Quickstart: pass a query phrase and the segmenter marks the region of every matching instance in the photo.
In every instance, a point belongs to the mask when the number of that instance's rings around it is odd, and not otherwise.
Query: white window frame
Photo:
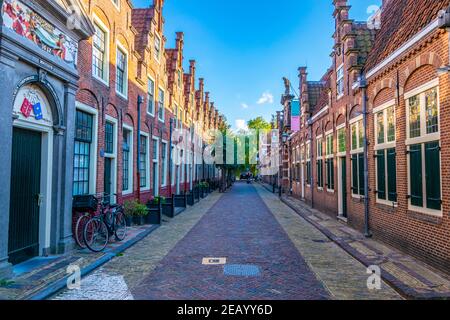
[[[92,74],[93,78],[99,81],[108,87],[109,87],[109,76],[110,54],[110,50],[109,46],[110,38],[110,31],[109,29],[98,16],[94,13],[93,16],[93,21],[95,25],[105,33],[105,50],[103,66],[104,70],[104,78],[102,78],[96,75],[94,71],[93,63],[94,59],[94,49],[93,49],[92,54],[92,64],[91,62]],[[94,44],[92,44],[92,49],[93,47],[94,48]]]
[[[148,109],[148,102],[147,105],[147,114],[148,114],[153,117],[155,116],[156,108],[156,104],[157,100],[155,99],[156,97],[156,82],[154,78],[152,76],[148,75],[147,92],[147,98],[149,92],[148,92],[150,81],[154,82],[153,83],[153,113],[150,113]],[[158,93],[159,95],[159,90]]]
[[[158,121],[162,122],[162,123],[166,122],[164,121],[165,117],[165,113],[166,95],[165,90],[160,86],[159,85],[158,96]],[[162,110],[163,110],[162,114],[162,118],[160,118],[160,115],[159,110],[161,106],[160,105],[160,91],[159,91],[160,89],[163,93],[163,101]]]
[[[111,193],[110,197],[111,201],[112,204],[116,203],[117,199],[117,197],[113,194],[117,193],[117,171],[118,163],[117,159],[118,145],[118,120],[108,115],[105,115],[105,123],[106,125],[106,121],[113,123],[113,153],[104,153],[104,158],[111,158],[113,162],[112,165],[112,169],[113,171],[111,175],[112,180],[111,185]]]
[[[305,151],[306,155],[305,164],[305,169],[308,169],[306,168],[308,161],[310,164],[310,172],[311,170],[309,177],[308,176],[305,180],[306,186],[310,188],[311,187],[311,181],[309,181],[310,183],[308,183],[308,180],[310,180],[311,176],[312,171],[311,154],[311,142],[312,141],[308,140],[305,145]],[[306,172],[306,174],[308,174],[307,170],[305,170]]]
[[[123,195],[128,195],[133,193],[134,185],[133,180],[134,174],[133,176],[134,162],[134,129],[133,127],[129,125],[124,123],[122,128],[130,132],[130,151],[128,167],[129,166],[128,170],[129,188],[129,189],[125,190],[121,190]],[[123,160],[122,163],[123,165]]]
[[[167,180],[168,176],[167,174],[168,156],[168,150],[170,146],[169,145],[168,141],[161,139],[161,149],[162,151],[162,146],[164,143],[166,147],[165,156],[165,160],[163,164],[162,171],[164,174],[164,178],[166,178],[162,181],[161,182],[161,187],[167,187]],[[161,158],[162,160],[162,157]]]
[[[336,88],[337,100],[338,100],[344,96],[345,92],[345,83],[344,78],[345,80],[344,69],[344,64],[342,63],[336,70]],[[342,80],[343,85],[342,86],[342,92],[339,92],[339,84]],[[342,76],[339,77],[339,73],[342,69]]]
[[[348,146],[347,133],[347,124],[345,123],[342,124],[336,127],[336,153],[337,157],[341,157],[346,156]],[[340,130],[344,130],[345,136],[344,134],[345,144],[345,151],[339,151],[339,134]]]
[[[408,151],[411,145],[421,144],[422,170],[422,183],[423,207],[415,206],[411,204],[411,199],[408,199],[408,209],[412,211],[438,217],[443,217],[443,208],[441,205],[441,210],[436,210],[427,208],[426,185],[426,172],[425,149],[425,143],[434,141],[438,141],[441,147],[441,139],[440,134],[441,130],[440,103],[440,98],[439,77],[414,89],[404,94],[406,109],[406,134],[407,138],[405,142]],[[425,98],[425,92],[436,87],[437,93],[438,123],[438,132],[429,134],[426,133],[426,121]],[[410,138],[409,113],[410,115],[409,104],[409,98],[417,95],[420,95],[420,128],[421,136],[414,138]],[[410,155],[408,152],[407,157],[407,164],[408,194],[411,194],[410,167]],[[443,196],[442,185],[442,154],[440,154],[440,175],[441,197]]]
[[[146,137],[147,141],[146,148],[146,169],[145,167],[146,175],[146,183],[145,187],[141,187],[141,191],[149,191],[150,189],[150,174],[149,170],[150,158],[150,137],[149,133],[142,131],[140,131],[140,135]],[[140,156],[139,154],[137,158],[139,163],[140,163]],[[138,181],[138,182],[140,186],[140,181]]]
[[[116,44],[116,84],[115,88],[117,95],[125,99],[128,99],[128,86],[129,66],[129,54],[127,49],[121,43],[117,41]],[[126,58],[126,62],[124,74],[124,82],[123,87],[125,92],[123,93],[118,90],[117,76],[118,66],[118,60],[117,62],[118,56],[118,51],[122,51]]]
[[[389,191],[388,188],[388,171],[386,150],[389,149],[396,148],[396,114],[395,110],[396,106],[396,101],[397,100],[393,99],[373,109],[374,123],[374,139],[375,143],[374,150],[374,154],[381,150],[385,152],[385,180],[386,199],[380,199],[376,194],[376,202],[382,204],[397,207],[399,202],[393,202],[388,200],[387,197]],[[388,142],[388,130],[387,111],[390,107],[394,108],[394,141]],[[384,143],[378,143],[378,120],[377,118],[379,113],[383,113],[384,139]],[[378,181],[378,161],[375,161],[375,182],[376,190],[379,190]]]
[[[326,160],[333,159],[334,159],[335,155],[334,140],[334,134],[333,130],[330,130],[325,133],[325,147],[326,145],[325,152],[325,158]],[[328,138],[331,137],[331,144],[332,150],[331,154],[328,154]],[[332,190],[328,185],[327,187],[327,192],[332,193],[336,192],[335,191],[334,187]],[[324,180],[327,180],[328,178],[328,166],[327,168],[326,172],[327,174],[327,179]],[[326,161],[325,161],[325,164],[327,167],[328,165]],[[333,176],[334,186],[335,184],[334,178]],[[334,160],[333,162],[333,167],[334,165]],[[332,171],[335,172],[335,170]]]
[[[112,1],[114,7],[120,12],[120,4],[121,0],[111,0],[111,3]],[[117,3],[114,2],[117,1]]]
[[[324,183],[323,164],[324,166],[323,158],[324,160],[323,153],[323,135],[321,134],[316,137],[316,171],[317,169],[317,162],[320,160],[322,160],[322,183]],[[317,189],[321,191],[324,190],[323,186],[321,187],[318,186],[318,181],[319,177],[317,174],[316,184],[317,182]],[[319,154],[319,143],[320,141],[321,155],[319,155]]]
[[[78,101],[76,101],[75,104],[76,109],[87,113],[93,116],[92,141],[90,149],[90,154],[91,154],[89,166],[89,194],[96,194],[97,182],[97,166],[98,144],[98,120],[99,116],[98,114],[98,110],[93,107],[89,106]]]
[[[161,41],[162,41],[160,36],[156,33],[155,32],[155,37],[153,49],[154,51],[154,57],[157,62],[160,63],[161,53]],[[157,38],[159,42],[159,50],[156,50],[156,48]]]
[[[364,147],[359,145],[360,139],[360,129],[359,127],[362,123],[363,117],[364,116],[360,115],[349,121],[350,133],[350,154],[360,153],[364,152]],[[353,149],[352,136],[352,127],[356,126],[357,147],[356,149]]]
[[[373,109],[374,119],[374,135],[375,145],[374,150],[386,149],[395,148],[396,146],[396,114],[395,110],[396,106],[396,101],[394,99],[378,107]],[[390,107],[394,108],[394,141],[388,142],[388,130],[387,111]],[[384,137],[384,143],[378,143],[378,123],[377,118],[379,113],[383,112]]]
[[[440,121],[440,105],[439,98],[440,96],[439,79],[435,79],[419,87],[404,94],[405,103],[406,107],[406,136],[407,138],[405,142],[406,145],[417,144],[432,141],[440,140],[440,132],[441,128]],[[438,98],[438,128],[438,132],[429,134],[426,133],[426,121],[425,98],[425,92],[436,87]],[[409,98],[420,95],[420,136],[415,138],[410,138],[410,113]]]

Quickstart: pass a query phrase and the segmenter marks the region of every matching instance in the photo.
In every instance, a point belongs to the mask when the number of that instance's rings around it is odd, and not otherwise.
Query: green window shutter
[[[358,158],[357,154],[353,154],[351,159],[352,161],[352,193],[354,194],[358,194],[359,190],[358,185]]]
[[[392,148],[387,150],[387,168],[388,190],[388,200],[390,201],[397,202],[397,192],[396,185],[397,181],[396,172],[396,152],[395,148]]]
[[[323,187],[323,181],[322,164],[322,160],[318,160],[317,163],[317,183],[318,187]]]
[[[364,190],[364,155],[365,154],[361,153],[359,155],[358,153],[359,179],[359,194],[361,195],[365,195]]]
[[[423,207],[423,201],[422,178],[422,144],[410,145],[410,183],[411,195],[410,193],[411,201],[411,205]]]
[[[386,171],[385,162],[385,150],[378,150],[376,160],[377,158],[377,187],[378,197],[379,199],[386,200],[386,182],[385,169]]]
[[[440,166],[440,150],[439,141],[427,143],[425,145],[426,186],[427,208],[437,210],[441,210],[441,189]]]
[[[334,190],[334,161],[333,159],[329,159],[330,175],[329,174],[330,179],[328,180],[330,180],[329,184],[330,186],[329,188],[333,190]]]

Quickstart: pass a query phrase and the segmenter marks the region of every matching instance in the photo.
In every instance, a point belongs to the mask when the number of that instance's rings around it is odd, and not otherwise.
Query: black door
[[[13,135],[11,173],[9,236],[8,249],[9,261],[13,264],[19,263],[39,254],[39,216],[41,161],[41,134],[37,132],[17,128],[13,128]]]
[[[341,159],[341,168],[342,182],[340,188],[341,186],[342,194],[342,215],[343,217],[347,217],[347,190],[346,185],[347,187],[346,164],[346,158],[344,157],[342,158]]]
[[[111,174],[112,162],[111,158],[105,158],[104,173],[104,189],[105,195],[109,195],[109,197],[105,198],[105,201],[109,204],[112,196],[111,193],[112,187]]]

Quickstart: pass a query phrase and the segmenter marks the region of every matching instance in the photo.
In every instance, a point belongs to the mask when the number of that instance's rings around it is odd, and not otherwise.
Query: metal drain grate
[[[253,277],[260,276],[261,273],[259,267],[255,265],[225,265],[224,268],[224,274],[228,276],[242,276]]]

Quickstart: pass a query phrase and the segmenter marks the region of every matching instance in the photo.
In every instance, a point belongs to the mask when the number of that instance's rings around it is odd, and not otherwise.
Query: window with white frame
[[[165,106],[165,94],[163,89],[159,88],[158,101],[158,119],[163,122],[164,122]]]
[[[442,206],[441,191],[441,154],[440,139],[439,116],[439,97],[438,80],[435,80],[414,91],[405,94],[407,113],[407,142],[406,140],[408,159],[408,175],[409,205],[411,209],[427,213],[441,215]]]
[[[80,110],[76,110],[75,129],[74,157],[73,186],[73,195],[86,195],[90,193],[90,177],[92,150],[91,152],[94,133],[94,116],[86,112]]]
[[[148,160],[149,155],[148,152],[149,147],[148,144],[148,136],[141,133],[140,140],[140,149],[139,160],[140,182],[140,187],[143,188],[148,189],[149,187]]]
[[[351,129],[351,169],[352,183],[351,185],[352,195],[357,196],[365,196],[364,185],[364,159],[363,146],[364,132],[362,116],[359,116],[351,121],[350,127]]]
[[[119,10],[120,10],[120,0],[111,0],[115,7]]]
[[[306,150],[305,154],[306,158],[306,182],[307,186],[310,186],[311,184],[311,144],[309,140],[306,144]]]
[[[395,131],[395,101],[386,104],[375,109],[375,139],[376,179],[376,189],[377,201],[382,203],[386,201],[395,204],[397,201],[397,189],[396,185],[397,179],[396,166]]]
[[[153,116],[154,116],[155,112],[155,82],[150,78],[148,78],[148,82],[147,99],[147,113]]]
[[[132,127],[124,126],[123,130],[122,159],[123,159],[122,164],[123,168],[122,183],[122,192],[126,194],[133,192],[133,134]]]
[[[152,158],[153,166],[153,195],[156,196],[159,194],[159,168],[160,170],[159,163],[159,140],[155,138],[152,139],[153,150],[152,154],[153,154]]]
[[[318,189],[323,189],[323,141],[322,136],[318,136],[316,139],[317,162],[317,166],[316,170],[317,176],[317,185]]]
[[[332,191],[334,190],[334,154],[333,137],[333,133],[331,132],[326,135],[326,160],[327,180],[326,184],[327,188],[327,190]]]
[[[128,85],[128,75],[127,77],[128,70],[128,56],[126,52],[121,46],[117,46],[116,77],[116,90],[118,94],[124,97],[127,97]]]
[[[336,74],[337,75],[336,84],[337,88],[336,89],[338,98],[344,95],[344,66],[342,65],[337,69]]]
[[[338,143],[337,141],[338,147],[338,152],[341,153],[345,153],[346,151],[346,128],[347,127],[343,126],[338,129],[337,128]]]
[[[157,61],[161,60],[160,59],[161,47],[161,40],[159,36],[155,34],[154,49],[154,56]]]
[[[92,72],[94,77],[104,82],[108,83],[108,71],[109,63],[108,50],[109,32],[99,19],[94,19],[94,28],[95,32],[93,36],[93,47],[92,68]]]

